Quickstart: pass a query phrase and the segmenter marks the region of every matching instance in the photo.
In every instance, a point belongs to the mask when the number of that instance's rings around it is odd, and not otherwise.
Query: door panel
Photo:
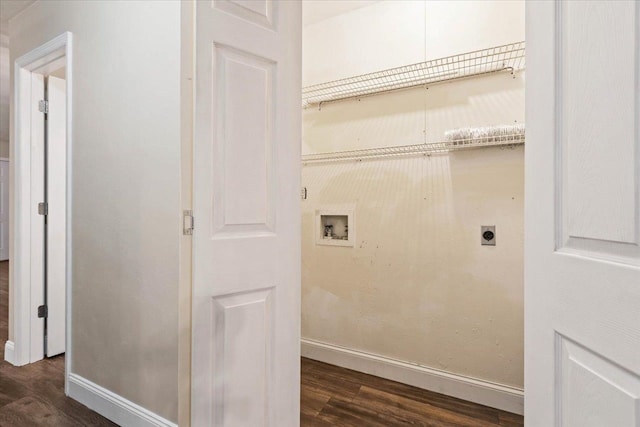
[[[638,182],[634,177],[637,168],[638,150],[637,122],[640,115],[637,85],[637,50],[640,46],[634,39],[638,26],[637,5],[630,1],[620,2],[613,7],[608,1],[564,2],[558,7],[559,63],[557,106],[561,120],[558,122],[561,174],[560,200],[559,247],[583,250],[591,256],[611,258],[627,257],[626,262],[637,263],[640,258],[640,228],[638,210]]]
[[[192,424],[198,426],[293,426],[299,424],[300,221],[299,204],[301,113],[301,6],[299,2],[243,1],[216,1],[196,2],[196,67],[194,165],[193,303]]]
[[[214,157],[213,198],[218,201],[213,206],[213,229],[215,238],[224,238],[230,235],[262,235],[274,232],[275,207],[273,174],[273,110],[274,62],[222,46],[214,46],[214,63],[216,79],[214,85],[215,107],[214,111],[216,135],[213,143]]]
[[[40,360],[44,357],[44,319],[38,317],[38,307],[44,304],[44,252],[45,222],[44,217],[38,213],[38,204],[45,200],[45,179],[44,175],[45,155],[45,120],[44,115],[39,109],[39,102],[44,99],[45,91],[44,76],[33,72],[31,76],[31,113],[30,140],[31,144],[30,173],[30,187],[31,191],[30,210],[30,292],[30,313],[31,318],[30,327],[30,363]]]
[[[631,1],[527,2],[527,100],[525,299],[525,418],[527,425],[593,427],[600,426],[637,427],[640,423],[640,193],[640,3]]]
[[[560,387],[558,391],[559,397],[560,414],[563,426],[637,426],[640,422],[640,378],[627,372],[619,366],[584,347],[558,334],[557,350],[558,354],[558,372]]]
[[[271,387],[273,373],[269,368],[274,362],[272,358],[273,312],[273,288],[242,293],[237,293],[213,298],[213,378],[220,378],[224,381],[214,382],[213,401],[222,405],[213,414],[214,425],[243,426],[254,426],[268,425],[269,411],[275,397]]]
[[[47,327],[47,345],[46,352],[49,357],[65,352],[66,275],[65,271],[66,243],[66,132],[66,81],[49,75],[47,84],[49,111],[47,119],[47,149],[48,153],[47,184],[48,213],[47,220],[47,301],[48,310]]]
[[[225,11],[233,15],[269,29],[275,29],[273,19],[273,13],[274,5],[272,0],[233,0],[229,1],[225,0],[213,0],[214,7],[220,10]]]

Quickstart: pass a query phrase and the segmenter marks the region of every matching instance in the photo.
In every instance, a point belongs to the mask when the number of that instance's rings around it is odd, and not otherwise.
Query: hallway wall
[[[160,1],[40,1],[10,21],[10,31],[12,60],[66,31],[72,32],[74,37],[72,191],[72,229],[73,333],[72,372],[89,380],[169,420],[176,421],[178,417],[178,302],[180,213],[180,2]]]

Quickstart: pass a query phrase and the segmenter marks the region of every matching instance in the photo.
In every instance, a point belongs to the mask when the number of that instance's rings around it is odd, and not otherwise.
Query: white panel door
[[[66,81],[49,75],[47,85],[47,93],[49,104],[49,112],[47,116],[47,198],[48,204],[47,227],[47,304],[48,308],[47,327],[46,356],[51,357],[65,352],[65,326],[66,298],[65,275],[66,203],[65,190],[66,184]]]
[[[602,427],[640,427],[640,1],[559,1],[554,2],[527,2],[527,98],[525,301],[525,421],[527,426]]]
[[[9,231],[9,161],[4,159],[0,161],[0,261],[4,261],[9,259],[9,237],[8,239]]]
[[[192,422],[194,426],[258,427],[262,426],[283,427],[299,425],[300,251],[300,215],[299,208],[301,113],[301,3],[292,1],[214,1],[196,1],[196,71],[194,160],[193,325],[192,379]]]

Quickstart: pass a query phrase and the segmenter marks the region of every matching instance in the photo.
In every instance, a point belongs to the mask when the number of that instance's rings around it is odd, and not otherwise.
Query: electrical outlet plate
[[[481,226],[481,245],[494,246],[496,245],[496,234],[495,225],[489,226]]]

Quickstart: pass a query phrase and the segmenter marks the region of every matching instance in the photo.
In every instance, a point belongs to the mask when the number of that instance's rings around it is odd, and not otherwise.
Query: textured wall
[[[303,337],[508,385],[523,387],[523,152],[522,147],[515,149],[491,148],[439,156],[315,165],[303,167],[303,185],[308,188],[309,199],[303,202],[303,292],[302,319]],[[314,240],[315,209],[342,204],[356,204],[356,209],[355,248],[317,246]],[[480,225],[495,224],[497,228],[497,247],[480,246]]]
[[[512,149],[490,148],[434,156],[303,166],[303,185],[308,188],[309,199],[303,202],[303,337],[516,387],[523,386],[523,147]],[[382,2],[305,27],[303,51],[306,84],[418,61],[525,39],[523,2],[487,2]],[[322,111],[312,107],[303,112],[303,152],[310,153],[410,144],[442,140],[445,131],[456,127],[519,123],[524,121],[524,72],[515,78],[502,74],[373,97],[322,105]],[[342,204],[356,206],[356,248],[317,246],[314,241],[314,210]],[[497,225],[497,247],[484,247],[480,244],[480,225]],[[372,30],[371,22],[388,23],[389,31]]]

